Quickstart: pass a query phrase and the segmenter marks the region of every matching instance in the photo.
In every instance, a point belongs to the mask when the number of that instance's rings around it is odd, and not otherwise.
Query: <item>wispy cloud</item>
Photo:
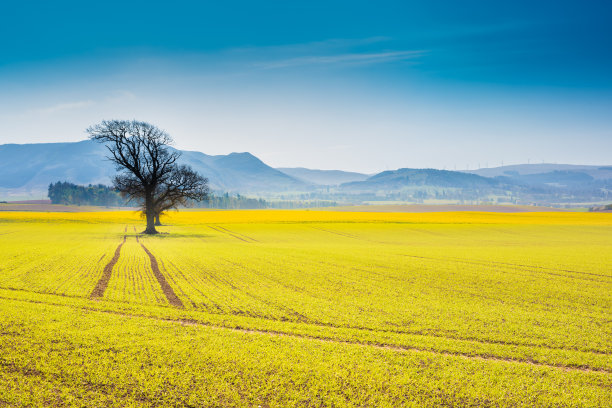
[[[375,64],[403,60],[415,59],[421,56],[425,52],[421,51],[389,51],[387,52],[359,53],[349,53],[333,55],[321,55],[303,56],[264,62],[256,64],[259,67],[267,69],[273,69],[312,65],[332,65],[336,64],[353,65]]]
[[[267,69],[278,69],[308,66],[349,66],[379,64],[396,61],[415,60],[427,52],[423,50],[412,50],[392,49],[388,43],[394,41],[391,37],[374,37],[350,39],[334,38],[321,41],[271,46],[234,48],[229,50],[222,54],[228,61],[233,61],[250,68]],[[387,43],[385,47],[381,45]]]
[[[274,45],[251,47],[239,47],[226,50],[231,54],[243,54],[250,55],[254,53],[258,54],[273,55],[301,54],[317,52],[333,52],[343,50],[372,46],[379,43],[391,41],[391,37],[377,36],[376,37],[358,38],[349,39],[345,38],[332,38],[320,41],[317,41],[279,45]]]
[[[51,114],[69,110],[79,109],[87,107],[93,105],[95,102],[92,100],[85,100],[83,101],[69,102],[65,103],[61,103],[47,107],[37,109],[33,112],[40,114]]]

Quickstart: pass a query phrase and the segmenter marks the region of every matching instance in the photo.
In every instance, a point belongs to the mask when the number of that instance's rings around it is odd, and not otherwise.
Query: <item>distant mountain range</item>
[[[189,165],[209,179],[212,190],[255,196],[306,199],[338,200],[344,202],[359,202],[392,200],[412,202],[433,199],[452,201],[483,200],[548,203],[603,202],[612,197],[612,166],[597,166],[554,164],[535,164],[515,165],[469,171],[454,171],[404,168],[372,175],[336,170],[318,170],[303,168],[272,168],[250,153],[235,153],[213,156],[193,151],[182,151],[180,162]],[[106,159],[107,149],[102,145],[88,140],[74,143],[16,144],[0,145],[0,200],[5,200],[44,197],[50,182],[67,181],[77,184],[110,184],[116,171],[113,164]]]
[[[38,197],[46,192],[49,184],[58,181],[67,181],[78,184],[110,184],[116,171],[114,165],[106,159],[108,152],[104,146],[94,142],[87,140],[73,143],[15,144],[0,145],[0,197]],[[217,191],[256,194],[272,192],[311,190],[311,185],[307,182],[293,177],[271,167],[249,153],[232,153],[228,155],[211,156],[200,152],[182,151],[181,163],[190,165],[198,172],[209,178],[211,188]]]

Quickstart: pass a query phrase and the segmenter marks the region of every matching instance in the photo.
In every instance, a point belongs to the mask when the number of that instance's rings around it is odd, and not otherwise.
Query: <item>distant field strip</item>
[[[612,392],[612,215],[563,213],[479,214],[420,214],[283,211],[198,211],[174,214],[158,236],[141,235],[137,214],[115,213],[33,214],[0,213],[0,405],[61,406],[65,405],[200,406],[527,406],[608,407]]]

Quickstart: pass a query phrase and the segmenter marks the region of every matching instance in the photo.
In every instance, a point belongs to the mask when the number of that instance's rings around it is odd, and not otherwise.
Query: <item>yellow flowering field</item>
[[[503,213],[458,212],[422,213],[245,210],[239,211],[181,211],[168,214],[158,236],[141,236],[142,218],[130,211],[72,213],[0,212],[0,406],[411,406],[517,406],[608,407],[612,398],[612,214],[563,212]]]

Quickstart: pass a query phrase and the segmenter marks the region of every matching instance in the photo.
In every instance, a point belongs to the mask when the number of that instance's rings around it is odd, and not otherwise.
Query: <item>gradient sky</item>
[[[0,143],[83,141],[85,128],[107,118],[146,120],[170,132],[179,148],[217,154],[248,150],[272,166],[302,167],[375,172],[403,167],[473,168],[505,164],[550,162],[612,165],[612,1],[396,1],[352,1],[235,1],[115,2],[21,1],[3,2],[0,6]]]

